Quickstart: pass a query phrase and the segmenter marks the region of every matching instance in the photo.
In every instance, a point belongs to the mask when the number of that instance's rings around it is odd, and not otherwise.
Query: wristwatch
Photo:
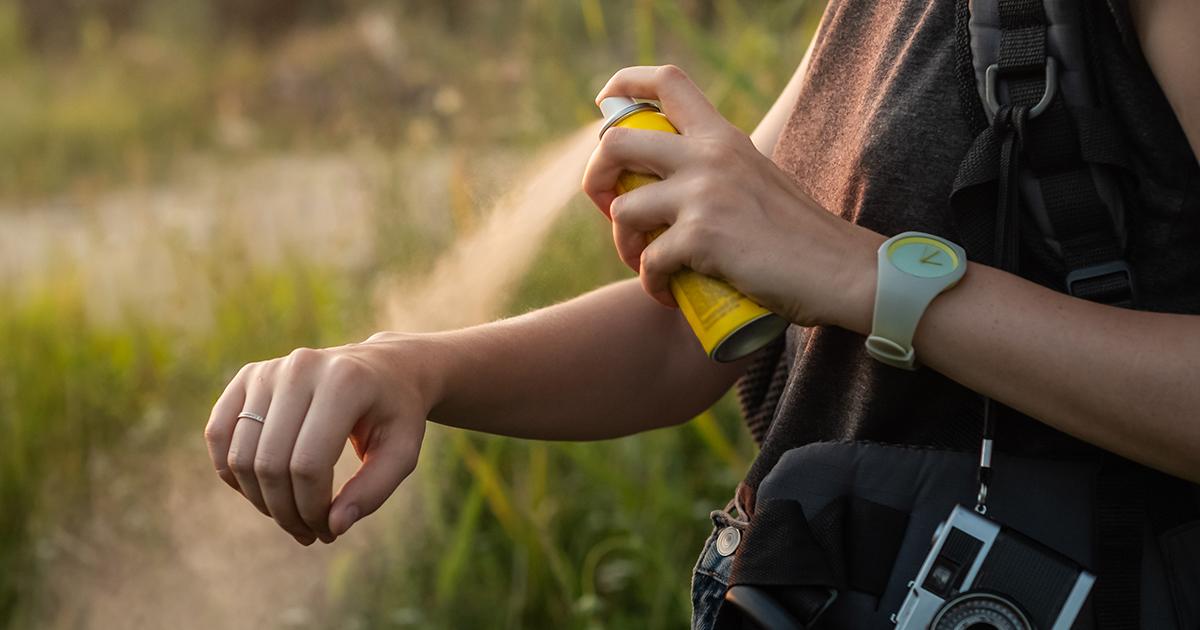
[[[967,262],[965,251],[956,244],[934,235],[920,232],[904,232],[885,241],[878,250],[877,282],[872,331],[865,344],[870,356],[888,365],[914,371],[917,364],[912,342],[917,326],[926,309],[935,297],[954,286],[964,275]]]

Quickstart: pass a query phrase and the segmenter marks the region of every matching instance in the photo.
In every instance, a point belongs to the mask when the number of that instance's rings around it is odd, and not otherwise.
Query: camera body
[[[1013,530],[1001,526],[961,506],[956,506],[947,520],[939,526],[934,536],[933,545],[894,620],[899,630],[931,629],[936,630],[982,626],[1008,630],[1066,630],[1071,627],[1083,606],[1095,581],[1095,576],[1061,554]]]

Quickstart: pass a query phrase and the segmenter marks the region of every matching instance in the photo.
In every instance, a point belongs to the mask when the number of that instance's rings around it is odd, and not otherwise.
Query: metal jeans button
[[[721,530],[716,541],[716,549],[719,554],[724,557],[728,557],[734,553],[740,544],[741,536],[740,530],[735,527],[729,526]]]

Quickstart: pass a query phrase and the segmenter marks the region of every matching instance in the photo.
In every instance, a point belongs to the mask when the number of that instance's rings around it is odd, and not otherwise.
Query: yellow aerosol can
[[[706,276],[685,268],[670,277],[670,289],[682,312],[709,357],[720,362],[734,361],[762,348],[788,327],[787,320],[758,305],[724,281]],[[603,99],[599,106],[606,120],[601,130],[601,136],[610,128],[616,126],[679,133],[656,104],[618,96]],[[617,191],[619,195],[660,179],[654,175],[625,172],[618,178]],[[651,241],[664,230],[649,234]]]

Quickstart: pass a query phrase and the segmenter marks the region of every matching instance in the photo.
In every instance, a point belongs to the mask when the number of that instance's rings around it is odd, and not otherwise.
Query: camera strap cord
[[[992,123],[993,128],[1002,138],[1000,156],[994,248],[997,268],[1018,275],[1019,257],[1020,209],[1018,184],[1020,168],[1020,156],[1030,109],[1024,105],[1004,105],[997,110]],[[974,510],[981,515],[987,514],[988,489],[991,480],[993,447],[997,412],[995,401],[988,397],[984,397],[983,426],[978,473],[979,489]]]

